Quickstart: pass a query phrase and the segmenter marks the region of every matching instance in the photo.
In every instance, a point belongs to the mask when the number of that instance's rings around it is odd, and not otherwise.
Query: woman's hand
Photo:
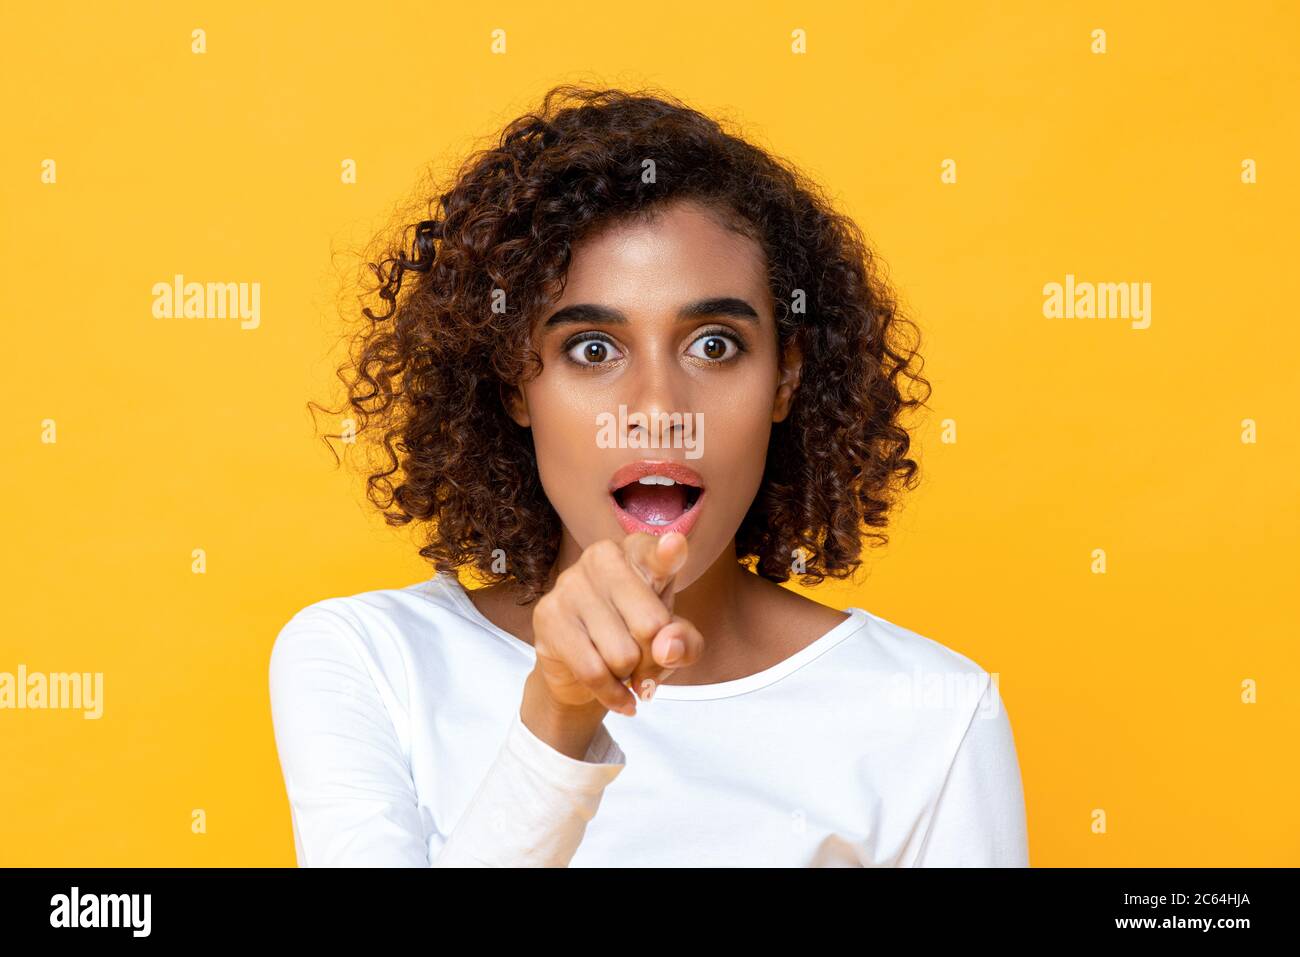
[[[537,664],[530,681],[555,713],[601,719],[607,709],[634,716],[636,696],[625,683],[648,700],[657,684],[677,669],[696,662],[704,642],[694,625],[672,613],[675,576],[687,559],[688,540],[678,532],[663,536],[635,532],[620,544],[608,539],[594,543],[558,577],[555,586],[539,600],[533,611],[533,639]]]

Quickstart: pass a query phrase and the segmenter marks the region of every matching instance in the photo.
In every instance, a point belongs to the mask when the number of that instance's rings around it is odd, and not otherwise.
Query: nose
[[[682,430],[689,414],[690,384],[682,369],[669,357],[643,356],[642,361],[625,380],[630,385],[625,400],[628,408],[629,441],[632,433],[641,432],[645,447],[678,447],[683,439]]]

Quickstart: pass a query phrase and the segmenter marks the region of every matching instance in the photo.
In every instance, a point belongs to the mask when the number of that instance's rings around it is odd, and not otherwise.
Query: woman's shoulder
[[[460,583],[440,576],[400,587],[381,588],[315,600],[299,608],[280,628],[271,646],[272,676],[306,668],[363,667],[373,675],[390,675],[394,684],[420,642],[464,627],[465,619],[453,590]]]
[[[754,583],[764,619],[789,642],[788,632],[800,634],[795,643],[805,651],[820,646],[836,648],[832,661],[836,671],[876,679],[886,676],[895,687],[907,684],[963,686],[978,697],[984,695],[992,676],[974,659],[954,647],[875,612],[863,604],[851,604],[842,610],[771,582],[761,580]]]
[[[865,622],[852,649],[863,655],[858,664],[874,678],[873,722],[888,718],[897,732],[893,745],[928,769],[927,777],[936,793],[956,765],[977,780],[993,778],[1008,796],[1019,786],[1017,757],[1010,717],[1002,697],[1000,672],[986,669],[972,655],[867,609],[861,609]],[[975,791],[980,787],[964,779],[956,786]]]
[[[365,715],[369,726],[379,726],[379,715],[386,714],[402,729],[410,710],[412,681],[418,674],[448,671],[456,663],[449,659],[469,643],[444,639],[459,635],[472,626],[459,607],[452,586],[459,587],[457,579],[444,580],[440,576],[401,587],[381,588],[319,599],[302,606],[281,626],[271,645],[267,672],[272,712],[277,727],[325,726],[345,713]]]
[[[889,663],[900,668],[917,669],[967,674],[986,672],[978,662],[955,647],[862,606],[854,606],[864,614],[864,634],[870,641],[873,652]]]
[[[862,626],[854,631],[853,640],[844,642],[839,660],[841,666],[885,680],[889,700],[896,706],[914,713],[918,711],[963,725],[976,713],[1001,708],[997,671],[990,672],[975,659],[952,644],[937,639],[859,605],[846,609],[861,619]]]
[[[985,674],[984,670],[976,661],[946,644],[876,613],[864,605],[850,605],[841,610],[780,586],[771,585],[764,592],[764,620],[781,623],[779,630],[798,629],[814,637],[826,636],[832,630],[846,629],[854,640],[842,643],[843,651],[856,654],[858,661],[872,671],[927,671],[964,674]]]
[[[440,575],[404,586],[366,590],[347,595],[318,599],[298,609],[281,628],[281,635],[295,636],[316,633],[346,634],[365,639],[384,636],[395,637],[411,634],[411,625],[419,634],[428,622],[461,617],[462,605],[457,601],[456,590],[461,587],[454,577]]]

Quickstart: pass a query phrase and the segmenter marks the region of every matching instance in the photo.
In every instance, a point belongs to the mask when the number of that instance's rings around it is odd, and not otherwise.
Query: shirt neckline
[[[792,655],[767,668],[746,676],[721,682],[690,685],[658,685],[652,700],[708,700],[730,697],[767,687],[816,659],[865,626],[870,616],[865,609],[855,606],[844,609],[849,617]],[[456,576],[444,573],[437,576],[434,583],[446,577],[445,590],[470,620],[506,641],[532,661],[537,660],[534,647],[517,636],[499,627],[484,615],[473,602],[464,586]]]

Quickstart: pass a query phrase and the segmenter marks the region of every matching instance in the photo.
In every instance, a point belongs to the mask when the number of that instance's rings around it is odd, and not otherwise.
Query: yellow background
[[[1293,4],[711,4],[692,1],[546,10],[547,4],[26,3],[6,5],[0,30],[5,378],[3,425],[4,613],[0,671],[104,671],[105,717],[91,722],[74,711],[0,711],[0,865],[293,865],[290,821],[270,724],[266,669],[272,638],[294,611],[319,598],[410,584],[430,574],[407,533],[386,528],[314,433],[307,399],[335,406],[338,347],[360,249],[409,200],[428,167],[453,161],[560,80],[659,85],[703,109],[740,120],[752,138],[804,167],[865,227],[922,331],[932,411],[917,435],[924,474],[866,580],[814,592],[826,604],[858,604],[961,652],[999,676],[1023,770],[1033,865],[1294,865],[1300,862],[1296,777],[1297,320],[1291,311],[1296,251],[1300,15]],[[179,272],[196,281],[261,282],[262,324],[152,318],[152,285]],[[1069,273],[1087,281],[1152,282],[1152,323],[1044,319],[1042,286]],[[357,160],[359,183],[340,183],[343,159]],[[792,29],[807,30],[807,54],[790,53]],[[1092,29],[1106,29],[1108,53],[1090,53]],[[958,183],[939,182],[943,159],[957,161]],[[57,161],[57,184],[40,183],[42,160]],[[207,550],[207,574],[191,573],[193,548]],[[1092,574],[1092,549],[1106,549],[1108,573]],[[506,30],[507,53],[490,53],[492,29]],[[1258,162],[1258,184],[1240,182],[1245,158]],[[1258,422],[1258,444],[1240,441],[1245,418]],[[39,441],[44,419],[57,421],[57,444]],[[1258,682],[1258,703],[1241,703],[1244,679]],[[207,31],[207,53],[191,53],[193,29]],[[940,442],[942,420],[956,421],[958,442]],[[194,808],[206,810],[207,833],[191,833]],[[1106,811],[1107,833],[1092,833],[1093,809]]]

